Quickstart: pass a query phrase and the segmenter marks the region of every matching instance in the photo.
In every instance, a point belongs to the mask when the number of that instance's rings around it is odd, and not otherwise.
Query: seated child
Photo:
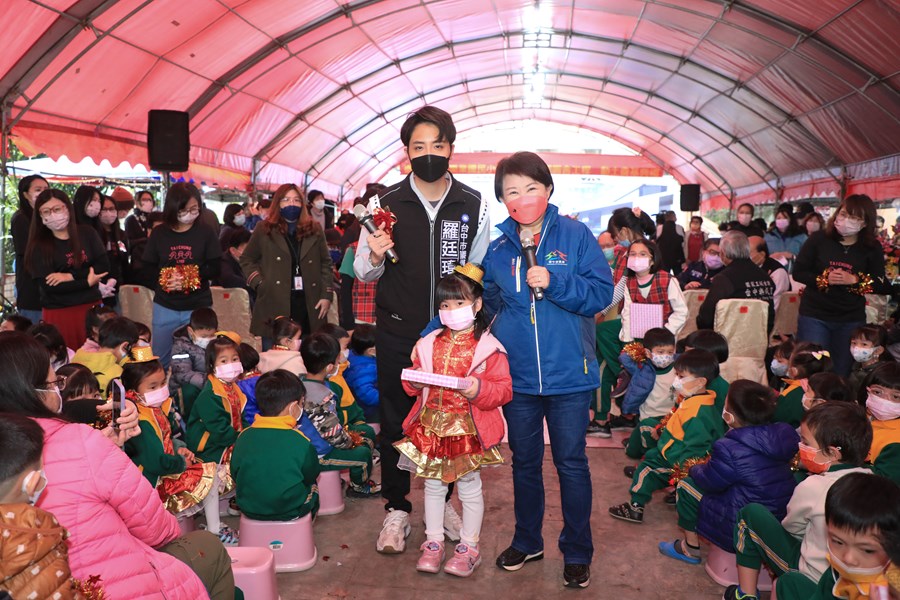
[[[28,332],[33,338],[46,348],[50,356],[51,368],[55,370],[64,365],[69,363],[75,352],[67,347],[61,333],[55,325],[41,321],[30,328]]]
[[[482,269],[470,262],[442,279],[437,285],[435,294],[443,327],[428,334],[417,343],[412,369],[464,379],[465,389],[454,389],[403,381],[404,391],[418,398],[403,423],[404,438],[393,444],[401,456],[397,468],[408,470],[425,479],[424,495],[426,536],[416,568],[420,572],[437,573],[443,568],[445,573],[463,577],[470,576],[482,560],[479,543],[484,511],[481,475],[482,466],[502,463],[499,447],[504,435],[504,423],[499,408],[512,399],[512,384],[505,347],[488,332],[489,323],[482,308]],[[463,509],[463,523],[458,544],[451,558],[444,564],[444,521],[448,484],[456,481]],[[380,536],[377,547],[380,552],[390,551]]]
[[[812,374],[832,371],[832,363],[829,352],[817,344],[809,343],[798,343],[791,355],[788,377],[784,379],[785,385],[780,394],[776,411],[773,421],[789,423],[794,429],[799,426],[804,413],[803,406],[803,399],[808,379]]]
[[[301,326],[297,322],[286,316],[279,316],[272,321],[272,338],[275,343],[271,349],[260,354],[259,359],[259,372],[264,373],[278,369],[284,369],[293,373],[298,377],[306,374],[306,369],[299,351],[300,347]]]
[[[769,379],[771,387],[780,391],[784,386],[784,379],[788,374],[790,358],[795,348],[796,344],[793,338],[788,338],[775,347],[773,357],[769,365],[770,379]]]
[[[377,371],[375,341],[375,325],[359,324],[354,328],[350,341],[349,365],[344,372],[344,378],[357,403],[362,407],[366,423],[379,423],[379,393],[377,381]]]
[[[639,425],[633,429],[626,445],[626,455],[632,458],[640,458],[651,448],[655,447],[657,439],[652,435],[656,427],[665,415],[670,412],[675,403],[675,396],[671,388],[675,375],[673,367],[675,356],[675,337],[667,328],[652,328],[646,332],[642,342],[634,342],[628,345],[619,358],[621,366],[632,377],[623,400],[622,414],[639,414]]]
[[[152,333],[150,329],[146,324],[139,322],[134,322],[138,330],[138,341],[136,345],[140,347],[146,346],[150,346],[152,341]]]
[[[683,346],[680,352],[695,349],[708,351],[714,355],[720,366],[729,359],[729,349],[727,339],[717,332],[707,329],[695,331],[679,342],[678,346]],[[707,388],[716,394],[716,406],[720,411],[724,406],[730,384],[723,378],[721,373],[708,384]]]
[[[66,384],[60,391],[63,403],[62,408],[62,415],[73,422],[91,425],[101,429],[108,425],[110,412],[105,412],[108,417],[104,418],[102,413],[98,413],[98,408],[105,403],[105,398],[101,393],[96,376],[86,366],[76,363],[72,363],[63,366],[56,370],[56,376],[65,378]]]
[[[811,475],[797,485],[788,505],[786,516],[780,521],[761,504],[750,503],[739,511],[734,529],[734,545],[737,555],[739,585],[728,586],[723,600],[756,600],[759,571],[763,561],[778,578],[788,571],[798,571],[813,581],[818,581],[828,567],[824,508],[827,491],[840,478],[853,472],[870,473],[863,465],[872,440],[872,429],[862,408],[855,404],[843,402],[826,402],[814,407],[804,415],[800,430],[800,460]]]
[[[196,400],[187,421],[186,438],[188,447],[202,462],[215,462],[226,464],[230,461],[231,449],[239,434],[247,424],[243,419],[243,412],[247,399],[236,382],[243,371],[238,351],[240,339],[234,332],[220,332],[206,347],[207,380]]]
[[[812,375],[808,378],[803,397],[802,404],[805,412],[814,406],[824,402],[836,401],[855,402],[855,397],[844,378],[832,372],[820,372]]]
[[[719,375],[719,367],[715,356],[710,352],[693,349],[681,354],[674,364],[675,377],[672,386],[678,396],[675,406],[670,414],[662,420],[657,447],[648,451],[638,467],[626,467],[626,476],[632,476],[631,501],[609,508],[609,514],[615,518],[638,524],[643,522],[645,504],[649,501],[653,492],[669,485],[675,471],[686,471],[688,466],[707,455],[714,441],[723,435],[724,429],[721,411],[715,409],[715,393],[707,389],[707,384]]]
[[[42,456],[44,440],[43,430],[34,420],[17,414],[0,414],[0,532],[0,587],[16,599],[35,598],[57,598],[69,600],[77,597],[68,562],[67,533],[52,514],[36,506],[48,483],[43,471]]]
[[[215,337],[218,329],[218,318],[211,308],[200,308],[192,312],[189,324],[177,329],[173,334],[172,356],[170,363],[171,373],[170,392],[174,397],[181,389],[184,418],[188,418],[196,399],[207,380],[206,348]]]
[[[203,508],[207,530],[217,534],[224,545],[236,545],[238,541],[237,533],[219,521],[219,495],[233,489],[233,483],[227,470],[220,469],[216,462],[200,462],[181,440],[173,438],[172,431],[178,429],[163,366],[148,346],[133,349],[132,358],[124,365],[121,381],[126,390],[126,398],[134,402],[138,409],[141,434],[126,441],[126,449],[132,460],[156,489],[166,509],[180,518],[189,518]]]
[[[85,314],[85,325],[86,339],[82,347],[77,351],[96,352],[100,351],[99,338],[99,327],[106,321],[118,316],[114,309],[108,306],[102,305],[97,305],[90,308]]]
[[[82,348],[76,352],[71,361],[86,366],[96,375],[101,392],[106,392],[110,381],[120,376],[122,372],[121,361],[127,356],[129,351],[136,343],[138,338],[137,327],[132,321],[124,317],[114,317],[103,322],[99,330],[98,341],[99,349],[95,351],[87,351]]]
[[[237,502],[244,514],[253,520],[286,521],[296,519],[311,513],[315,516],[319,502],[316,482],[320,469],[316,452],[310,442],[296,427],[302,413],[305,391],[304,385],[294,374],[280,368],[260,376],[255,390],[259,411],[252,424],[242,432],[234,446],[231,464],[231,472],[237,486]]]
[[[868,395],[865,405],[870,418],[873,431],[873,439],[867,460],[872,466],[873,472],[900,484],[900,364],[892,361],[881,363],[866,380],[866,388]]]
[[[301,343],[301,353],[308,372],[304,380],[306,391],[303,409],[323,439],[334,448],[324,456],[320,456],[321,471],[350,469],[350,485],[348,495],[360,497],[376,497],[382,486],[369,478],[372,468],[372,450],[360,434],[348,431],[342,424],[336,393],[326,383],[327,376],[336,372],[340,353],[339,343],[330,335],[317,331]]]
[[[887,331],[883,326],[870,324],[858,328],[851,333],[850,352],[854,361],[848,381],[854,395],[863,405],[868,394],[864,389],[863,382],[879,363],[886,347]]]
[[[817,585],[801,573],[789,572],[777,579],[775,592],[780,600],[840,600],[889,599],[890,575],[897,579],[898,573],[891,573],[892,562],[887,551],[886,541],[900,536],[900,487],[883,477],[860,473],[854,473],[843,477],[832,485],[826,494],[825,513],[829,569],[820,578]]]
[[[373,449],[373,454],[377,458],[379,453],[374,450],[376,434],[373,428],[367,424],[364,411],[356,401],[343,375],[349,364],[349,352],[350,336],[347,331],[335,324],[327,323],[320,328],[319,332],[330,335],[338,341],[341,349],[338,360],[337,371],[328,377],[328,385],[337,396],[342,425],[349,431],[361,434],[369,447]]]
[[[714,442],[709,461],[692,466],[687,477],[678,482],[676,507],[679,525],[685,532],[684,539],[660,543],[659,548],[664,555],[693,564],[701,563],[698,534],[728,552],[733,550],[733,524],[740,509],[753,502],[763,505],[777,518],[782,519],[796,484],[791,468],[791,462],[797,452],[799,437],[794,429],[784,423],[772,423],[778,395],[771,388],[749,380],[736,380],[731,384],[722,417],[729,428],[724,437]]]
[[[5,314],[0,325],[0,332],[7,331],[15,331],[27,333],[34,323],[28,318],[19,314]]]

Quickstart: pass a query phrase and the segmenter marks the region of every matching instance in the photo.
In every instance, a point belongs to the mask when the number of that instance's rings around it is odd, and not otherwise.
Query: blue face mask
[[[622,240],[618,242],[621,247],[626,248],[630,247],[631,243],[631,241],[629,240]]]
[[[614,248],[603,248],[602,250],[605,257],[607,261],[611,263],[614,259],[615,253]]]
[[[770,368],[773,375],[777,377],[783,377],[787,375],[788,369],[788,365],[780,362],[775,359],[773,359],[770,364]]]
[[[301,207],[297,206],[285,206],[280,209],[280,214],[287,222],[292,223],[297,222],[301,214]]]

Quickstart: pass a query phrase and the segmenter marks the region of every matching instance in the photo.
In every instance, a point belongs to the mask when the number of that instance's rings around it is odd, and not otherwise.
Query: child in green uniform
[[[812,374],[808,379],[802,401],[803,410],[806,411],[823,402],[841,401],[854,402],[855,396],[851,391],[845,379],[837,374],[829,372]]]
[[[807,380],[811,375],[832,370],[832,363],[829,352],[817,344],[809,343],[802,343],[797,345],[791,355],[788,376],[784,381],[786,385],[780,395],[774,421],[787,423],[796,428],[800,425],[804,412],[802,401],[808,385]]]
[[[889,597],[888,569],[892,566],[885,548],[885,540],[900,538],[900,487],[885,478],[876,475],[853,473],[840,479],[828,490],[825,503],[825,517],[827,524],[828,562],[830,566],[816,584],[799,572],[790,572],[776,579],[776,593],[779,600],[876,600]]]
[[[219,332],[215,339],[209,343],[206,349],[207,381],[196,400],[187,422],[186,439],[189,447],[199,459],[205,462],[218,462],[226,465],[230,459],[230,451],[239,434],[246,425],[242,416],[247,399],[236,382],[243,371],[238,349],[240,337],[232,332]]]
[[[705,350],[713,354],[720,366],[729,359],[729,349],[727,339],[717,332],[707,329],[702,329],[692,333],[682,340],[684,352],[693,349]],[[707,389],[715,393],[716,397],[715,402],[717,409],[722,410],[729,390],[729,383],[720,374],[707,384]]]
[[[812,581],[818,581],[828,567],[825,515],[825,499],[829,488],[839,479],[851,473],[870,473],[863,465],[872,440],[872,429],[862,408],[857,404],[845,402],[826,402],[812,408],[804,415],[800,431],[800,460],[811,475],[798,484],[788,504],[786,517],[780,521],[762,505],[751,502],[739,511],[734,531],[734,545],[737,555],[739,585],[728,586],[723,600],[756,600],[759,571],[763,561],[779,577],[790,571],[798,571]]]
[[[252,425],[242,432],[235,443],[231,463],[231,473],[237,485],[237,501],[243,513],[252,520],[286,521],[317,513],[319,502],[316,482],[320,469],[316,453],[306,436],[297,429],[306,392],[303,383],[291,372],[280,368],[260,376],[256,386],[256,400],[259,411]]]
[[[877,367],[867,379],[866,388],[868,395],[866,402],[867,411],[870,417],[873,430],[873,439],[867,462],[871,464],[874,472],[900,484],[900,364],[893,362],[884,362]]]
[[[679,395],[674,411],[665,419],[657,447],[647,452],[642,463],[636,468],[626,466],[626,474],[632,476],[631,501],[609,508],[609,514],[614,518],[642,524],[645,504],[650,500],[653,491],[669,486],[675,471],[686,471],[690,465],[708,454],[712,445],[725,432],[721,412],[715,408],[715,394],[707,389],[707,384],[718,376],[719,368],[715,356],[704,350],[691,350],[679,356],[674,365],[675,377],[672,386]]]
[[[351,339],[350,334],[344,329],[334,324],[328,323],[318,330],[335,338],[340,345],[340,351],[336,373],[328,378],[328,385],[336,395],[340,412],[342,425],[348,430],[358,433],[363,437],[364,441],[373,451],[373,455],[378,456],[375,447],[375,430],[367,424],[364,411],[356,401],[344,377],[344,373],[349,365],[349,346]]]
[[[234,485],[226,469],[220,480],[216,462],[200,462],[183,442],[173,437],[173,431],[178,430],[172,400],[169,395],[166,372],[150,347],[137,347],[132,350],[132,355],[123,367],[122,382],[128,399],[135,403],[138,410],[141,435],[126,441],[126,450],[133,461],[159,493],[165,507],[180,518],[188,518],[203,508],[206,519],[207,529],[218,534],[224,545],[235,545],[239,542],[237,533],[221,523],[219,517],[219,493],[230,491]]]
[[[303,409],[323,439],[334,448],[319,459],[322,470],[337,470],[350,469],[350,488],[347,494],[361,497],[374,497],[380,492],[381,486],[369,478],[372,468],[372,449],[360,433],[345,429],[336,393],[326,383],[327,378],[337,372],[340,346],[335,338],[325,333],[317,332],[303,340],[300,351],[308,372],[304,380],[306,391]]]

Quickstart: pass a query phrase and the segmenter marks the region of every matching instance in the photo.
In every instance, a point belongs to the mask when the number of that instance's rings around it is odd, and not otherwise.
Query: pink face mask
[[[454,309],[443,309],[439,310],[440,319],[442,324],[452,330],[457,331],[465,330],[474,324],[475,316],[473,310],[472,305],[458,307]]]
[[[528,225],[535,222],[545,213],[548,203],[548,198],[536,195],[522,196],[509,201],[505,205],[511,217],[520,224],[524,225]]]
[[[215,376],[223,382],[230,383],[236,380],[243,372],[242,364],[239,362],[233,362],[216,366],[215,371]]]

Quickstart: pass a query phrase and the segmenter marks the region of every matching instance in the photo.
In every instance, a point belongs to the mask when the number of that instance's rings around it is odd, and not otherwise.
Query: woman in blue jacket
[[[559,479],[564,525],[558,542],[566,563],[563,571],[566,587],[588,587],[593,550],[590,523],[592,489],[585,444],[590,402],[599,384],[599,369],[595,353],[594,315],[611,302],[612,282],[608,263],[589,229],[578,221],[559,216],[557,206],[547,205],[554,186],[547,164],[533,152],[519,152],[498,162],[495,175],[495,192],[511,216],[497,227],[502,235],[492,242],[485,258],[484,301],[488,310],[496,315],[491,331],[510,352],[509,361],[513,384],[513,400],[503,408],[508,427],[508,438],[513,457],[514,508],[517,525],[512,543],[497,559],[498,567],[515,572],[526,562],[543,558],[542,526],[544,507],[542,464],[544,449],[543,422],[546,417],[554,461]],[[530,238],[535,246],[536,266],[528,268],[520,239]]]

